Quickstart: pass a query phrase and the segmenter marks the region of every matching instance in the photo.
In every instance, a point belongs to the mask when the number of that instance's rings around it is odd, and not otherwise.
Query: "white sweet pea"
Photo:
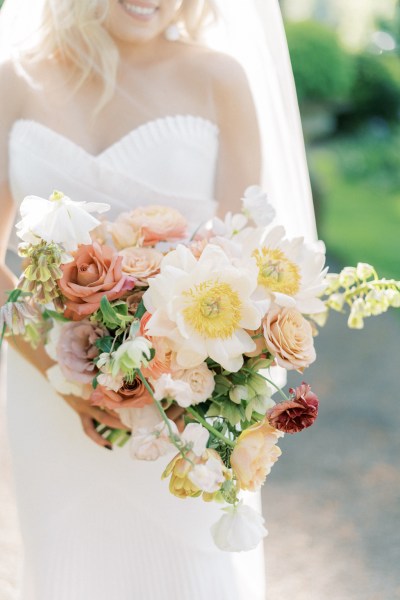
[[[189,423],[185,428],[181,436],[181,440],[184,442],[188,449],[192,451],[196,456],[201,457],[204,453],[206,449],[209,437],[209,433],[202,425],[195,423]]]
[[[28,243],[35,244],[43,240],[47,242],[54,242],[62,245],[67,252],[75,251],[79,244],[91,244],[90,232],[100,224],[99,220],[94,217],[89,213],[103,213],[109,210],[110,206],[104,203],[82,202],[76,202],[59,192],[54,192],[49,200],[36,196],[26,196],[22,202],[20,209],[22,219],[16,225],[18,237]]]
[[[53,388],[59,393],[63,395],[73,395],[85,399],[89,398],[92,390],[90,385],[84,384],[78,382],[68,381],[64,375],[59,365],[54,365],[46,371],[47,378]]]
[[[97,360],[96,364],[99,370],[100,370],[100,374],[96,377],[99,384],[106,388],[117,392],[121,387],[123,385],[124,375],[121,371],[113,373],[113,367],[112,358],[110,354],[106,352],[100,354]]]
[[[206,462],[207,463],[195,465],[189,473],[188,477],[193,484],[203,491],[209,493],[214,493],[218,491],[225,480],[224,473],[224,466],[221,460],[216,460],[218,459],[211,455]]]
[[[134,369],[140,369],[142,365],[147,366],[151,358],[151,342],[143,337],[139,336],[131,340],[129,340],[123,343],[116,351],[112,353],[112,375],[115,376],[120,372],[126,375]]]
[[[233,238],[236,235],[246,227],[248,220],[246,216],[240,213],[234,213],[228,212],[225,216],[223,220],[218,217],[214,217],[210,222],[208,229],[210,233],[218,237],[220,236],[229,239]]]
[[[274,219],[276,214],[275,210],[268,200],[268,195],[258,186],[254,185],[247,188],[242,199],[244,213],[248,216],[259,226],[265,227],[271,223]]]
[[[211,532],[215,543],[218,548],[224,551],[234,552],[247,551],[251,550],[257,547],[260,542],[268,533],[264,525],[264,520],[262,516],[249,506],[243,505],[241,501],[238,505],[233,506],[229,506],[223,509],[225,513],[218,522],[211,527]]]
[[[172,451],[176,450],[169,436],[169,429],[164,421],[160,423],[151,431],[145,428],[138,429],[131,438],[130,447],[131,458],[142,460],[154,461]],[[178,430],[174,422],[169,419],[169,424],[172,432],[175,436],[179,436]]]
[[[164,399],[175,400],[179,406],[186,408],[191,405],[192,395],[192,391],[189,383],[178,379],[173,379],[169,373],[167,374],[163,374],[156,380],[151,380],[154,390],[154,396],[156,400],[160,401]]]

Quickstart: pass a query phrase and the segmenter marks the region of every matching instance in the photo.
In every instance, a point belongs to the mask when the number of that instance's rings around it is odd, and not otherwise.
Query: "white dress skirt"
[[[219,505],[195,499],[180,500],[169,493],[167,483],[159,478],[169,457],[152,463],[131,460],[127,446],[111,452],[97,446],[84,435],[77,416],[39,373],[14,351],[8,348],[7,417],[20,523],[24,546],[24,573],[21,600],[265,600],[264,565],[262,545],[250,553],[231,554],[219,551],[211,540],[210,527],[221,515]],[[57,188],[76,200],[107,202],[112,206],[111,216],[144,204],[167,204],[180,210],[188,219],[193,230],[215,212],[214,184],[218,147],[218,128],[207,120],[189,114],[155,119],[137,128],[97,156],[91,155],[63,136],[35,121],[18,120],[12,129],[9,148],[11,189],[17,204],[29,193],[47,197]],[[260,510],[260,495],[252,494],[247,501]],[[9,246],[15,248],[16,240],[11,238]]]

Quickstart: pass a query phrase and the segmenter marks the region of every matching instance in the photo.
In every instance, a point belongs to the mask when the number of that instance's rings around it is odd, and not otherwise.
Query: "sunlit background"
[[[304,376],[321,398],[320,417],[316,426],[296,437],[287,436],[282,444],[283,454],[274,468],[263,493],[265,514],[270,534],[266,542],[266,561],[268,573],[268,600],[400,600],[400,415],[398,386],[400,317],[396,313],[369,320],[362,332],[349,332],[343,315],[332,316],[316,342],[318,361]],[[331,270],[360,261],[373,263],[382,276],[400,278],[400,6],[395,0],[281,0],[300,104],[320,236],[326,243]],[[15,580],[18,561],[18,542],[10,538],[5,541],[7,555],[0,563],[0,600],[15,600]],[[10,499],[0,491],[0,503]]]

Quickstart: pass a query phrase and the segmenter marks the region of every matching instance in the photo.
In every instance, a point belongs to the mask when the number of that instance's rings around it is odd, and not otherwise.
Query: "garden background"
[[[345,315],[332,315],[316,342],[318,362],[304,374],[321,400],[320,418],[313,428],[295,437],[286,436],[281,445],[284,453],[270,475],[263,492],[264,512],[270,532],[265,544],[268,576],[268,600],[394,600],[400,597],[400,437],[400,413],[397,382],[400,321],[398,313],[368,319],[363,331],[348,331]],[[302,116],[320,238],[326,242],[329,265],[333,271],[360,261],[372,263],[382,276],[400,278],[400,5],[394,0],[281,0]],[[0,486],[0,600],[14,600],[20,557],[19,539],[15,532],[15,510],[5,475]],[[2,451],[0,465],[2,475],[9,472],[6,454]],[[302,378],[297,374],[290,380],[297,384]]]

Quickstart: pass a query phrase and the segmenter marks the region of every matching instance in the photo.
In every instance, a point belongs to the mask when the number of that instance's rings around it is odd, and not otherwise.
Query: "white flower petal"
[[[217,547],[222,550],[232,552],[248,551],[256,548],[261,541],[268,533],[264,525],[264,520],[262,516],[250,507],[240,503],[236,506],[230,506],[224,509],[225,513],[218,522],[212,526],[211,531],[214,541]]]

